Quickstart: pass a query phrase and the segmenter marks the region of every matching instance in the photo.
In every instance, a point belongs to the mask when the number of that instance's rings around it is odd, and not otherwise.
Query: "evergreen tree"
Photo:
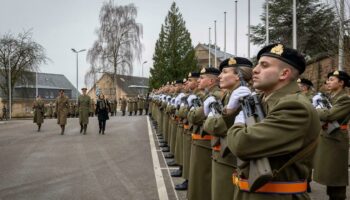
[[[319,55],[331,55],[337,52],[338,40],[338,22],[334,10],[330,7],[320,2],[320,0],[297,0],[297,47],[299,51],[313,58]],[[269,0],[269,27],[270,43],[280,42],[289,46],[292,46],[293,17],[292,2],[291,0]],[[265,31],[266,11],[266,3],[264,3],[263,7],[265,11],[261,16],[262,23],[252,27],[252,35],[251,40],[254,44],[261,45],[265,45],[266,35]]]
[[[161,27],[161,32],[157,41],[153,58],[154,62],[154,67],[151,71],[151,78],[150,82],[152,88],[156,88],[165,83],[169,81],[177,80],[185,78],[188,73],[196,69],[197,62],[195,58],[195,53],[190,36],[190,34],[186,28],[185,23],[179,10],[174,1],[171,8],[165,20],[165,24]]]

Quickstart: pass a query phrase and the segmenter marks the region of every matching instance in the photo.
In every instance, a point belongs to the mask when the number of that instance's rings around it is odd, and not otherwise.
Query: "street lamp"
[[[11,106],[12,102],[11,91],[11,67],[10,62],[11,56],[9,53],[8,64],[9,64],[8,69],[9,70],[8,75],[9,76],[8,81],[9,79],[8,83],[9,89],[8,95],[9,93],[9,97],[8,101],[9,100],[8,108],[9,114],[8,113],[10,121],[12,117],[12,110]]]
[[[141,75],[142,81],[142,86],[144,86],[143,72],[143,65],[147,63],[147,61],[144,61],[142,64],[142,77]],[[144,94],[144,87],[142,90],[142,94]]]
[[[78,86],[78,54],[81,52],[86,51],[86,49],[82,49],[78,51],[73,48],[71,49],[75,54],[76,52],[76,102],[78,105],[78,89],[79,91]]]

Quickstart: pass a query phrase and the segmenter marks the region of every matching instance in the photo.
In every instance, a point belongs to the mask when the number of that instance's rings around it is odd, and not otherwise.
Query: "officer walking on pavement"
[[[59,90],[59,95],[56,99],[56,110],[55,108],[57,115],[57,124],[59,124],[61,128],[61,135],[64,135],[65,127],[65,126],[67,122],[67,118],[69,107],[69,101],[68,97],[64,94],[64,90],[62,89]]]
[[[80,128],[80,133],[86,134],[87,127],[89,120],[89,113],[91,106],[91,97],[86,94],[87,90],[87,88],[85,87],[81,89],[82,91],[82,95],[80,95],[78,99],[79,117],[79,121],[81,129]]]
[[[40,94],[34,102],[33,105],[34,114],[33,117],[33,123],[36,123],[38,127],[37,131],[40,132],[41,126],[43,124],[44,120],[44,110],[45,106],[43,101],[42,100]]]

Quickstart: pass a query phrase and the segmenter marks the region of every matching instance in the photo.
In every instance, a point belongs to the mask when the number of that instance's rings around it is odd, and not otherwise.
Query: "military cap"
[[[183,84],[183,80],[177,80],[173,82],[175,83],[173,84]]]
[[[225,59],[225,60],[221,62],[219,68],[221,72],[224,69],[222,68],[233,67],[252,67],[253,65],[251,61],[246,58],[240,57],[230,57],[232,58]]]
[[[81,88],[81,90],[88,90],[86,89],[88,88],[85,87]]]
[[[212,67],[208,67],[206,68],[202,68],[201,72],[200,70],[200,75],[209,74],[218,76],[220,73],[220,71],[216,68]]]
[[[64,92],[64,89],[59,89],[59,92],[62,92],[60,91]]]
[[[276,58],[290,65],[295,68],[299,71],[299,74],[302,74],[305,70],[306,66],[306,62],[304,56],[300,54],[297,50],[290,48],[287,47],[282,44],[276,43],[277,44],[272,44],[264,47],[261,49],[257,55],[257,60],[258,60],[263,56],[267,56]]]
[[[343,80],[344,82],[344,86],[350,87],[350,76],[344,71],[339,71],[338,70],[328,73],[327,77],[329,78],[330,76],[334,76],[338,78],[339,80]]]
[[[313,83],[309,80],[304,78],[300,78],[296,81],[299,83],[309,86],[313,87]]]
[[[188,74],[188,78],[199,78],[200,74],[201,73],[195,72],[191,72]]]

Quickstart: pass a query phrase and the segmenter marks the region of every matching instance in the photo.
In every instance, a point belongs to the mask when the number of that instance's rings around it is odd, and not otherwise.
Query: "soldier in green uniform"
[[[57,115],[57,124],[59,124],[61,128],[61,135],[64,135],[65,127],[65,126],[67,122],[67,117],[69,106],[69,101],[68,97],[64,94],[64,90],[62,89],[59,90],[59,95],[56,99],[56,110],[55,108]]]
[[[44,122],[44,101],[42,100],[40,94],[34,102],[33,105],[34,114],[33,119],[33,123],[36,123],[38,127],[37,131],[39,132],[41,128],[41,126]]]
[[[188,112],[190,108],[190,102],[187,101],[189,95],[193,94],[197,96],[202,96],[199,94],[200,90],[198,88],[198,82],[197,82],[200,74],[197,72],[191,72],[187,77],[187,79],[185,83],[185,87],[188,92],[186,96],[186,101],[182,107],[180,107],[179,115],[182,119],[183,127],[184,131],[182,139],[182,145],[183,149],[182,152],[183,156],[182,161],[182,176],[185,180],[184,182],[175,186],[176,191],[177,190],[187,190],[188,186],[189,175],[190,165],[191,145],[192,141],[192,135],[193,125],[190,124],[187,115],[188,117]]]
[[[121,105],[120,109],[122,113],[122,116],[125,116],[126,109],[127,103],[127,101],[125,97],[121,97],[119,101]]]
[[[297,81],[299,88],[302,94],[304,94],[312,103],[312,99],[314,95],[313,88],[313,84],[310,80],[303,78],[299,78]],[[310,176],[308,177],[307,192],[311,193],[311,186],[310,184],[312,180],[311,175],[312,174],[313,162],[310,163],[311,168],[309,169],[310,171]]]
[[[245,97],[242,95],[236,95],[240,98],[230,98],[229,102],[233,105],[239,104],[240,99],[247,100],[253,98],[254,102],[260,103],[261,107],[257,103],[253,108],[258,110],[254,113],[259,113],[259,117],[249,114],[247,106],[235,117],[234,125],[227,132],[228,146],[231,151],[239,160],[237,172],[233,174],[232,179],[235,186],[234,195],[234,199],[244,200],[251,199],[257,200],[274,199],[278,200],[305,199],[310,199],[307,191],[307,182],[306,180],[309,175],[309,165],[316,148],[318,135],[320,131],[320,124],[316,110],[305,96],[300,94],[298,86],[296,81],[299,75],[304,72],[306,65],[304,57],[296,50],[287,47],[281,44],[271,44],[261,49],[257,56],[258,63],[253,70],[253,87],[259,91],[260,97],[253,93]],[[265,169],[268,171],[262,174],[254,172]],[[245,92],[250,90],[244,86],[239,87],[246,88]],[[263,169],[259,163],[264,163]],[[252,121],[256,118],[256,124]],[[263,112],[259,112],[259,107]]]
[[[143,97],[140,95],[138,95],[137,100],[137,110],[139,111],[139,115],[142,115],[143,107],[142,102],[143,104],[142,100],[143,102]]]
[[[2,112],[2,120],[7,120],[7,109],[5,105],[3,105]]]
[[[127,101],[127,109],[129,113],[129,116],[132,116],[132,111],[133,113],[132,108],[132,99],[130,96]]]
[[[69,110],[68,117],[73,118],[75,113],[75,109],[73,104],[75,103],[72,102],[70,103],[69,104]]]
[[[91,106],[91,97],[86,94],[87,88],[83,87],[85,88],[80,89],[82,90],[82,95],[80,95],[78,99],[79,117],[79,121],[81,129],[80,128],[80,133],[86,134],[87,127],[89,120],[89,114]]]
[[[204,131],[203,132],[202,126],[206,118],[204,112],[203,105],[196,107],[193,102],[190,104],[195,107],[190,109],[188,116],[189,123],[193,124],[192,139],[192,144],[191,148],[189,181],[188,194],[188,200],[195,200],[200,199],[202,200],[211,199],[211,138],[213,137]],[[194,97],[190,95],[188,101],[192,102],[196,98],[201,98],[202,102],[208,98],[209,96],[213,96],[220,99],[222,94],[218,86],[219,83],[218,76],[221,72],[215,68],[203,68],[200,73],[200,77],[198,81],[198,88],[205,93],[203,97],[196,97],[194,94]]]
[[[314,95],[313,88],[313,84],[310,80],[303,78],[299,78],[297,81],[299,88],[302,94],[304,94],[310,101],[311,102],[312,102],[312,98]]]
[[[138,109],[137,105],[138,99],[137,97],[134,97],[132,103],[133,101],[133,110],[135,117],[137,115],[137,111]]]
[[[51,101],[48,105],[48,117],[51,118],[53,117],[53,105]]]
[[[204,121],[203,130],[213,136],[211,141],[212,147],[212,181],[211,183],[212,187],[211,200],[232,200],[233,198],[234,188],[231,179],[229,178],[236,169],[237,165],[236,157],[230,152],[227,146],[227,131],[233,124],[235,116],[237,115],[240,109],[239,104],[233,106],[229,104],[228,105],[231,95],[243,92],[238,89],[242,82],[248,83],[251,81],[252,73],[252,67],[253,65],[248,59],[240,57],[234,57],[225,60],[221,63],[219,68],[221,72],[219,76],[220,84],[220,88],[226,90],[222,99],[214,99],[210,102],[209,99],[206,105],[209,106],[211,102],[213,106],[213,104],[218,102],[224,106],[221,111],[219,110],[212,110],[209,108],[204,108],[209,111],[208,118]],[[240,79],[243,79],[241,83]]]
[[[350,87],[350,77],[345,71],[335,71],[328,74],[328,79],[326,83],[327,88],[330,92],[329,97],[322,97],[319,93],[313,97],[313,104],[317,109],[322,126],[319,142],[315,156],[314,170],[313,179],[320,184],[327,186],[327,194],[330,200],[346,200],[346,187],[348,184],[349,140],[348,132],[349,128],[347,124],[350,118],[350,98],[345,89],[345,87]],[[329,98],[330,106],[323,108],[319,108],[318,101],[324,101],[324,98]],[[336,123],[340,126],[333,131],[328,129],[332,122]]]

